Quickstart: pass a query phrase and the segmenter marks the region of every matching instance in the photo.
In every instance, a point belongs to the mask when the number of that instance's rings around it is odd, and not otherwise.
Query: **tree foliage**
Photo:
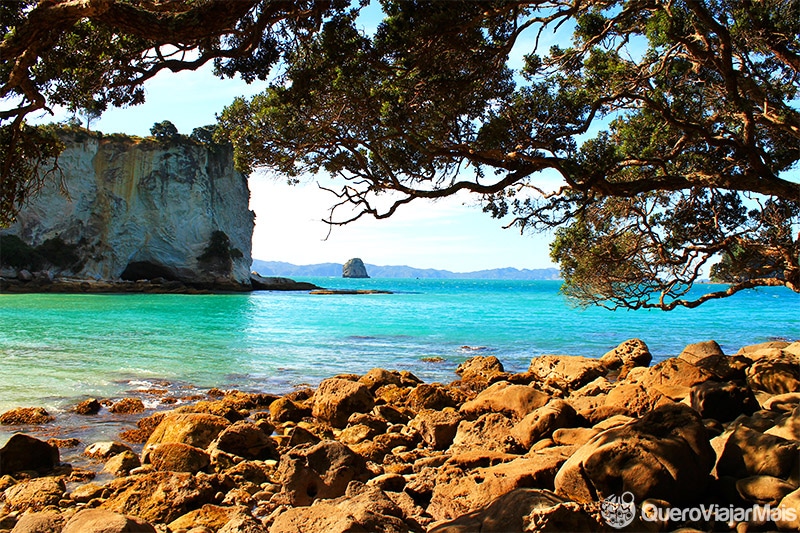
[[[179,133],[177,127],[173,123],[168,120],[164,120],[153,125],[150,130],[151,135],[159,140],[169,140],[178,137]]]
[[[144,97],[140,84],[162,70],[194,69],[211,60],[220,76],[240,75],[247,81],[266,80],[276,64],[283,69],[259,96],[234,101],[223,113],[217,137],[232,141],[240,169],[269,166],[294,180],[308,174],[331,174],[343,180],[336,205],[354,207],[341,219],[335,206],[328,221],[338,225],[368,214],[383,219],[417,198],[442,198],[464,190],[478,194],[491,216],[511,216],[519,230],[557,228],[551,256],[561,264],[565,292],[584,302],[616,307],[688,307],[750,287],[782,285],[800,292],[798,257],[800,122],[796,93],[800,84],[800,1],[600,0],[461,1],[381,0],[383,18],[375,32],[365,33],[359,14],[362,5],[346,1],[208,0],[89,0],[82,2],[7,3],[0,6],[0,24],[7,33],[0,46],[0,95],[15,104],[0,114],[19,133],[25,114],[54,103],[81,109],[138,104]],[[713,263],[712,275],[730,284],[726,290],[691,299],[687,291]]]

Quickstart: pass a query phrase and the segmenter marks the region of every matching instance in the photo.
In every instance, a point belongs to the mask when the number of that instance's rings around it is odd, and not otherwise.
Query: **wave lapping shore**
[[[527,372],[509,374],[495,356],[475,356],[457,367],[458,380],[449,384],[423,383],[411,373],[374,369],[363,375],[341,375],[324,380],[316,389],[302,388],[284,396],[213,390],[202,400],[167,411],[147,411],[114,442],[82,443],[69,437],[43,441],[30,434],[58,421],[42,409],[28,408],[3,412],[0,422],[20,427],[0,451],[0,533],[34,532],[285,533],[387,532],[660,531],[682,528],[721,531],[798,530],[800,518],[800,342],[772,342],[748,347],[726,356],[715,341],[688,345],[679,356],[652,365],[647,344],[632,338],[598,359],[552,354],[533,358]],[[60,464],[60,451],[83,447],[86,464]],[[130,398],[106,407],[117,412],[142,412],[142,403]],[[102,403],[90,400],[76,407],[89,425]]]

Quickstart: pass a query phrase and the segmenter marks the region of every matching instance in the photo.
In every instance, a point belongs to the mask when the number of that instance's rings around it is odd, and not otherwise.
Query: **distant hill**
[[[367,271],[371,278],[410,278],[433,279],[491,279],[514,280],[555,280],[560,279],[559,270],[555,268],[534,269],[501,268],[468,272],[454,272],[446,270],[430,269],[421,269],[408,266],[381,266],[366,264]],[[310,265],[295,265],[290,263],[274,261],[266,261],[255,259],[251,268],[263,276],[308,277],[342,277],[342,264],[336,263],[326,263]]]

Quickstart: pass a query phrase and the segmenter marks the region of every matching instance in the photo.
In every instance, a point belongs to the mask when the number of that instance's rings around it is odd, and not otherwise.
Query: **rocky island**
[[[536,531],[797,531],[800,526],[800,343],[774,342],[745,347],[727,356],[714,341],[688,345],[679,355],[652,365],[646,343],[631,338],[597,360],[575,355],[534,356],[526,373],[508,373],[494,356],[479,356],[463,361],[452,384],[424,383],[410,372],[374,369],[363,375],[339,375],[284,395],[213,390],[200,399],[164,398],[161,408],[147,410],[140,398],[87,400],[75,407],[86,424],[127,416],[131,427],[109,441],[83,443],[71,437],[59,420],[41,409],[27,408],[2,413],[0,421],[19,430],[0,451],[0,533],[46,531],[93,533],[151,532],[170,533],[344,533],[348,532],[509,533]],[[60,464],[61,451],[84,450],[80,463]]]
[[[366,267],[360,258],[352,258],[345,263],[342,268],[342,278],[355,278],[364,279],[370,277],[367,272]]]

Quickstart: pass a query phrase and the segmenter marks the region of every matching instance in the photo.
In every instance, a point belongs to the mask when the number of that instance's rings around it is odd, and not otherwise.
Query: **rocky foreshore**
[[[43,440],[31,436],[34,424],[59,424],[41,408],[20,409],[0,414],[0,424],[16,424],[19,430],[0,451],[0,533],[66,532],[257,533],[431,532],[438,533],[552,531],[797,531],[800,519],[800,343],[773,342],[747,347],[727,356],[714,341],[689,345],[681,354],[654,365],[644,341],[628,340],[599,359],[559,355],[535,357],[526,373],[509,374],[495,357],[475,356],[457,367],[458,380],[449,384],[423,383],[410,373],[375,369],[364,375],[340,375],[283,396],[212,390],[202,400],[167,411],[147,411],[135,397],[114,403],[89,400],[76,407],[89,425],[100,408],[141,414],[136,424],[120,434],[118,441],[82,443],[70,438]],[[60,448],[84,449],[85,460],[96,461],[96,469],[60,463]]]

